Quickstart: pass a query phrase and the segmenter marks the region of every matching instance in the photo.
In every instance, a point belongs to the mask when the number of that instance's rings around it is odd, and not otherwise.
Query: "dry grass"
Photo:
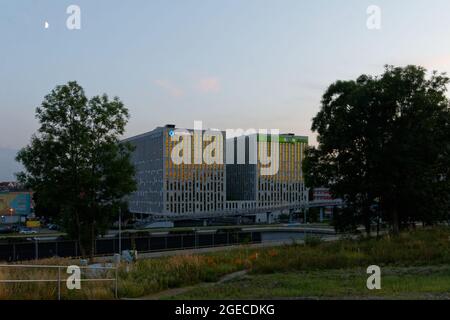
[[[0,268],[0,280],[52,280],[55,282],[13,283],[0,283],[0,299],[53,300],[58,298],[58,268],[28,268],[14,267],[15,264],[11,264],[11,267],[4,267]],[[66,272],[66,268],[61,268],[61,299],[109,299],[114,298],[114,284],[111,282],[100,282],[94,283],[82,282],[82,290],[68,290],[66,286],[66,280],[69,275]],[[28,265],[58,265],[62,266],[77,265],[80,261],[60,258],[53,258],[51,259],[45,259],[37,261],[30,261],[24,262]],[[93,276],[85,273],[86,271],[82,269],[82,278],[88,278]],[[111,275],[104,272],[99,277],[110,277]]]
[[[119,275],[120,281],[120,296],[133,297],[138,297],[158,292],[163,290],[196,284],[202,282],[213,282],[218,280],[222,276],[249,267],[248,258],[248,250],[223,251],[218,254],[196,255],[182,255],[155,259],[141,260],[127,268],[121,268]]]

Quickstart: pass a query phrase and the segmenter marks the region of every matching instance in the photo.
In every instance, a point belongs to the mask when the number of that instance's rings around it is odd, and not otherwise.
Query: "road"
[[[240,229],[243,231],[268,231],[272,230],[293,232],[297,231],[306,232],[322,233],[327,234],[334,233],[334,229],[328,225],[322,224],[308,224],[304,225],[296,224],[270,224],[272,225],[265,224],[261,225],[229,225],[223,226],[189,227],[168,228],[146,229],[123,229],[121,234],[130,233],[148,232],[150,234],[163,234],[171,232],[178,232],[176,233],[197,231],[198,232],[206,232],[210,231],[213,232],[219,229],[223,230],[230,229]],[[40,238],[66,236],[66,233],[45,228],[36,229],[38,234],[27,234],[27,235],[16,233],[0,235],[0,239],[17,238],[17,239],[24,238]],[[118,230],[109,230],[105,238],[118,236]]]

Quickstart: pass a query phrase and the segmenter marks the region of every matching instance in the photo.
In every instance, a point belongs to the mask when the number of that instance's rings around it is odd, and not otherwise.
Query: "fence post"
[[[194,238],[195,236],[194,241],[194,248],[197,248],[198,246],[198,237],[196,229],[194,232]]]
[[[118,269],[119,265],[117,262],[115,269],[115,298],[118,299]]]
[[[58,300],[61,300],[61,267],[58,267]]]
[[[39,259],[38,246],[38,241],[36,237],[35,240],[35,260],[38,260]]]

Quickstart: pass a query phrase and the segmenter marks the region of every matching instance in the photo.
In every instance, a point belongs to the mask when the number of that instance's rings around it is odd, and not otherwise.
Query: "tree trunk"
[[[380,227],[380,218],[378,215],[377,220],[377,228],[376,235],[377,233],[377,238],[379,237]]]
[[[399,221],[399,217],[397,209],[393,209],[392,214],[392,221],[393,233],[394,235],[398,235],[400,230]]]
[[[365,228],[367,236],[369,236],[370,238],[371,234],[371,228],[370,219],[366,219],[365,226]]]
[[[86,257],[86,250],[83,243],[82,244],[81,229],[81,225],[78,212],[75,212],[77,228],[78,238],[78,243],[80,251],[80,254],[82,258]]]
[[[90,258],[93,258],[95,253],[95,223],[94,221],[91,225],[91,247]]]
[[[365,207],[364,210],[364,219],[365,229],[367,236],[371,237],[371,218],[370,220],[371,214],[370,209],[367,207]]]
[[[86,250],[82,242],[80,236],[78,240],[80,251],[81,257],[85,258],[86,256]]]

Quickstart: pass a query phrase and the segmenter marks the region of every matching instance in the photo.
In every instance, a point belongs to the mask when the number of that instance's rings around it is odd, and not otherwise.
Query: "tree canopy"
[[[92,253],[94,240],[98,234],[105,232],[122,201],[123,197],[135,190],[134,168],[130,162],[131,145],[120,142],[119,138],[124,132],[129,116],[128,110],[117,97],[110,100],[106,94],[88,99],[83,90],[76,82],[70,82],[65,85],[57,86],[44,100],[41,106],[36,109],[36,116],[41,126],[31,139],[31,143],[18,153],[17,160],[24,165],[25,170],[17,177],[35,192],[37,204],[55,210],[69,236],[78,240],[83,254]],[[48,215],[55,215],[49,211]]]
[[[318,135],[318,146],[309,149],[304,164],[307,186],[328,186],[333,196],[344,199],[346,207],[335,215],[335,224],[339,229],[354,228],[359,224],[364,224],[368,230],[372,220],[380,218],[390,223],[395,233],[406,224],[420,221],[429,224],[449,219],[450,199],[450,157],[450,121],[449,102],[446,96],[449,79],[446,75],[433,72],[428,77],[426,69],[416,66],[398,67],[386,66],[384,73],[379,76],[362,75],[355,80],[347,81],[338,81],[329,86],[322,98],[321,109],[313,120],[312,128]]]

